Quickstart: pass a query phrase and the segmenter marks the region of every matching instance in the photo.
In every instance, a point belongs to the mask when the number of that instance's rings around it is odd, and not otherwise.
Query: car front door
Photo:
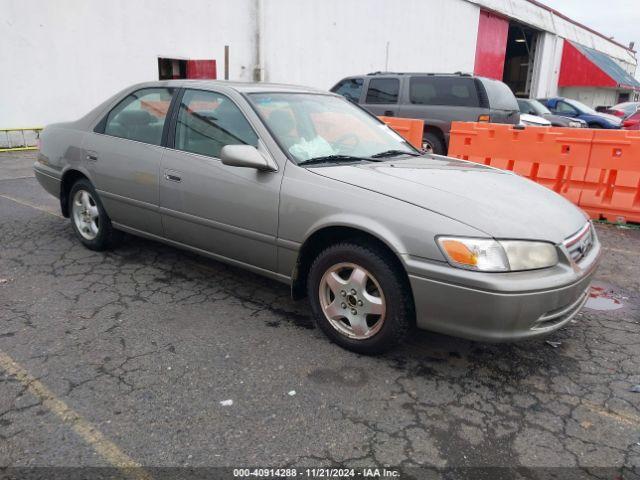
[[[392,77],[372,77],[368,79],[364,101],[362,106],[376,116],[397,116],[399,107],[398,102],[400,90],[400,79]]]
[[[231,99],[229,95],[207,90],[186,89],[178,102],[167,151],[162,159],[160,187],[160,208],[165,235],[169,239],[229,259],[272,272],[276,269],[279,190],[283,171],[267,172],[249,168],[224,165],[219,158],[221,149],[226,145],[245,144],[255,146],[266,155],[269,155],[245,113],[252,113],[246,105],[241,109],[238,105],[244,103],[241,98]]]
[[[161,145],[166,116],[174,93],[174,88],[144,88],[133,92],[119,102],[83,140],[83,156],[92,181],[110,217],[115,224],[156,235],[162,235],[162,225],[158,208],[159,172],[162,155],[165,149]]]

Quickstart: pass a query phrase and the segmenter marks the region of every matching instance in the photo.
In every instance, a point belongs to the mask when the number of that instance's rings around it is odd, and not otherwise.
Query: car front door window
[[[175,136],[175,148],[184,151],[219,158],[221,149],[227,145],[236,145],[240,144],[258,146],[258,137],[241,111],[229,98],[216,92],[192,90],[187,90],[184,94],[179,107]]]

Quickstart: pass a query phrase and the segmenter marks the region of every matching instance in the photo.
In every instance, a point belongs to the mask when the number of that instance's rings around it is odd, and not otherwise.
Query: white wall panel
[[[267,81],[296,83],[328,89],[345,76],[382,70],[399,71],[450,72],[458,71],[473,72],[479,13],[479,8],[464,1],[451,0],[265,0],[265,28],[265,77]],[[388,65],[386,59],[387,42],[389,46]]]
[[[27,0],[2,0],[0,7],[0,127],[36,126],[63,120],[75,119],[117,91],[133,83],[158,79],[157,56],[198,59],[217,59],[218,77],[222,76],[224,45],[229,43],[231,51],[230,78],[250,80],[254,61],[253,0],[192,0],[186,1],[164,0],[63,0],[49,1]]]

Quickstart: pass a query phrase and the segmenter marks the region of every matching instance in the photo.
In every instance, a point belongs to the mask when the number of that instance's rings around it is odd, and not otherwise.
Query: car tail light
[[[626,115],[624,111],[620,110],[611,110],[610,113],[617,117],[622,118]]]
[[[627,129],[638,126],[640,123],[640,119],[628,119],[623,122],[622,126]]]
[[[491,120],[491,119],[490,115],[484,114],[485,115],[480,115],[478,118],[478,122],[490,122]]]

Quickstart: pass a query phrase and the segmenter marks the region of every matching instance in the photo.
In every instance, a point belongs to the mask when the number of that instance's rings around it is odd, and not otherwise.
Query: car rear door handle
[[[88,151],[86,154],[86,159],[91,161],[95,161],[99,159],[98,158],[97,153],[92,151]]]
[[[173,173],[166,171],[165,170],[164,176],[166,180],[176,182],[181,182],[182,178],[174,173]]]
[[[394,112],[390,110],[386,110],[384,113],[384,116],[394,116]]]

